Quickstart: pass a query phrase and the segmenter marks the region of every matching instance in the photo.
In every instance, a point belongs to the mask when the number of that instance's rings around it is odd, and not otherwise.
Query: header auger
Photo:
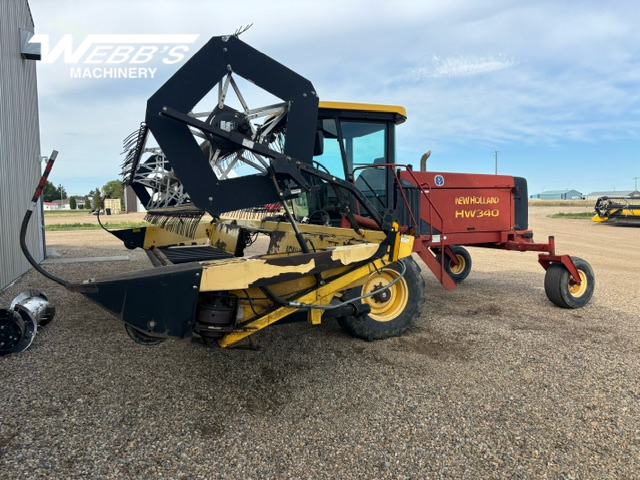
[[[463,245],[539,252],[539,261],[546,270],[545,289],[551,302],[571,309],[588,303],[595,283],[590,265],[579,258],[556,254],[552,236],[547,243],[535,243],[528,227],[526,181],[518,177],[418,171],[395,162],[395,127],[407,119],[403,107],[319,101],[312,83],[241,41],[236,35],[212,38],[148,100],[145,121],[125,142],[124,183],[130,186],[147,209],[150,227],[112,231],[129,248],[144,248],[155,267],[110,278],[63,284],[104,307],[123,321],[130,336],[140,344],[156,344],[168,337],[197,338],[206,344],[233,345],[257,331],[294,314],[303,314],[312,325],[335,317],[347,333],[370,340],[402,335],[419,314],[424,298],[424,280],[412,253],[417,253],[446,289],[452,289],[469,274],[472,259]],[[263,252],[245,257],[246,248],[262,244]]]

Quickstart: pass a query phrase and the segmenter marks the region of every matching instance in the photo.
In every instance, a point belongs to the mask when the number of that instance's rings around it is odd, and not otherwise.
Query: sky
[[[640,19],[635,1],[499,0],[414,0],[233,1],[207,0],[94,0],[29,0],[37,34],[48,34],[52,47],[66,34],[72,34],[75,49],[89,34],[198,34],[182,61],[166,65],[157,58],[141,67],[156,68],[153,78],[71,78],[71,68],[105,67],[86,63],[87,55],[76,64],[66,63],[61,55],[54,63],[37,62],[42,156],[58,149],[59,156],[49,180],[63,185],[69,194],[82,195],[120,176],[122,140],[137,128],[144,117],[147,99],[212,36],[232,34],[243,26],[252,25],[240,39],[312,81],[321,100],[401,105],[407,108],[408,120],[397,128],[397,162],[417,165],[425,150],[432,150],[428,170],[493,174],[497,163],[498,173],[527,178],[530,194],[551,190],[574,189],[584,193],[606,190],[632,190],[640,176]]]

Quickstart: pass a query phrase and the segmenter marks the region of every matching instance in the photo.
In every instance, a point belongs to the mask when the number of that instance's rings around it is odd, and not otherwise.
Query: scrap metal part
[[[39,326],[44,327],[52,321],[55,315],[55,308],[49,304],[48,298],[44,293],[34,290],[22,291],[13,301],[9,309],[0,309],[0,356],[24,351],[32,344]]]

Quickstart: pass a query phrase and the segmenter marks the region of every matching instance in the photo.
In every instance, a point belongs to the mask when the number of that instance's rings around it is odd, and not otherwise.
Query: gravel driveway
[[[472,249],[473,271],[458,291],[444,291],[425,268],[427,301],[416,327],[403,337],[369,343],[344,335],[333,321],[316,327],[301,323],[272,327],[254,336],[260,347],[257,351],[211,349],[170,340],[156,347],[142,347],[129,340],[121,324],[94,305],[31,272],[0,294],[0,305],[5,307],[19,291],[32,287],[46,291],[57,308],[57,317],[24,353],[0,357],[0,478],[338,478],[342,479],[405,478],[500,478],[635,479],[640,477],[640,319],[640,229],[595,224],[585,220],[552,219],[547,216],[565,207],[530,207],[531,225],[538,241],[555,234],[558,251],[586,258],[596,271],[597,285],[593,303],[580,310],[565,310],[552,306],[543,292],[544,273],[534,254]],[[145,253],[126,250],[105,232],[48,232],[47,243],[64,257],[129,255],[129,262],[50,265],[46,268],[65,278],[82,279],[148,266]]]

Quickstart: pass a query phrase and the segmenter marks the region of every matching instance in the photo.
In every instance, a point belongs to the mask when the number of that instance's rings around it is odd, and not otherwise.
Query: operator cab
[[[389,199],[393,190],[393,180],[388,168],[383,165],[395,163],[395,125],[402,123],[407,119],[405,107],[395,106],[320,101],[318,111],[318,121],[314,159],[314,163],[320,170],[324,170],[336,177],[355,183],[380,214],[390,207]],[[311,223],[339,226],[343,216],[343,203],[348,202],[352,211],[366,217],[368,213],[359,210],[346,190],[315,180],[313,191],[303,195],[294,202],[294,207],[299,217],[304,217]],[[382,165],[377,167],[363,168],[375,164]]]

